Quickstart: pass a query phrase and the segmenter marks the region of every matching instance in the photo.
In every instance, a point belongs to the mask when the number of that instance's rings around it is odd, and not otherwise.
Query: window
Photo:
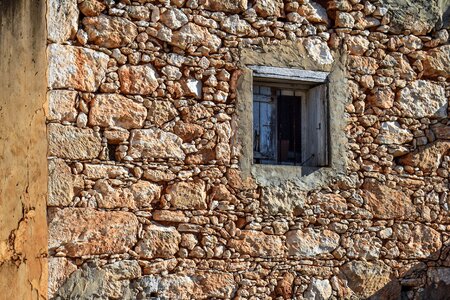
[[[329,73],[282,68],[251,66],[253,73],[253,164],[288,165],[311,167],[321,167],[328,166],[329,155],[328,146],[328,106],[326,78]]]

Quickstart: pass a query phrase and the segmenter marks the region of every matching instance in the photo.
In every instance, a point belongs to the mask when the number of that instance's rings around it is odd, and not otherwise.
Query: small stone
[[[204,46],[213,51],[217,51],[221,44],[221,39],[217,36],[212,34],[205,28],[199,26],[193,23],[188,23],[182,27],[177,31],[173,32],[173,35],[170,43],[182,49],[186,49],[189,45],[200,46]]]
[[[378,64],[376,60],[376,59],[369,57],[362,57],[360,56],[350,55],[348,61],[348,67],[351,71],[362,75],[375,74],[377,69],[378,69]]]
[[[283,9],[283,1],[281,0],[256,0],[256,1],[253,7],[258,15],[265,18],[270,16],[271,17],[275,16],[276,17],[280,17]]]
[[[374,94],[370,95],[368,98],[369,103],[374,106],[384,109],[388,109],[392,107],[394,103],[395,95],[393,91],[389,88],[377,88]]]
[[[368,39],[362,36],[356,35],[354,36],[350,36],[346,39],[346,43],[350,54],[353,55],[362,55],[369,49],[369,45],[370,43]]]
[[[218,0],[207,0],[204,4],[204,8],[211,11],[219,11],[231,13],[237,13],[242,12],[247,9],[247,0],[230,0],[226,1]]]
[[[181,236],[175,227],[168,227],[152,224],[147,227],[143,237],[138,243],[135,251],[143,258],[147,259],[158,258],[171,258],[178,252],[179,248],[179,244],[181,240]]]
[[[99,46],[107,48],[114,48],[126,46],[134,40],[138,33],[137,26],[127,19],[118,17],[110,17],[103,15],[96,17],[85,17],[82,21],[84,28],[88,35],[88,40]]]
[[[125,94],[133,94],[148,95],[155,91],[158,87],[158,83],[157,78],[159,77],[156,71],[152,65],[149,64],[145,65],[133,66],[125,65],[119,68],[118,72],[119,78],[121,85],[120,90]]]
[[[147,115],[147,109],[141,104],[137,103],[132,100],[118,94],[99,94],[90,102],[91,106],[89,117],[89,126],[112,127],[120,127],[125,129],[142,128]]]
[[[88,117],[84,112],[80,112],[77,117],[76,122],[76,126],[80,128],[85,128],[87,125],[88,121]]]
[[[203,127],[199,125],[190,123],[186,123],[181,121],[176,123],[174,127],[174,133],[176,134],[183,139],[183,141],[188,143],[191,142],[196,139],[201,137],[205,131]]]
[[[182,83],[183,89],[185,96],[190,96],[194,97],[198,99],[201,97],[202,93],[202,82],[198,80],[194,79],[185,79],[187,80],[183,80]]]
[[[223,20],[221,24],[224,30],[229,33],[232,34],[240,36],[248,35],[251,31],[252,29],[249,23],[244,20],[241,20],[238,15],[233,15]]]
[[[94,135],[93,129],[88,128],[84,129],[52,123],[48,125],[48,139],[49,155],[64,158],[77,160],[78,159],[91,159],[95,158],[99,155],[102,148],[101,143],[101,138]]]
[[[142,6],[128,6],[127,9],[128,15],[133,19],[141,21],[149,21],[151,15],[150,10],[148,7]]]
[[[291,299],[293,291],[293,284],[295,277],[292,273],[286,272],[282,278],[282,279],[278,281],[275,291],[277,295],[279,295],[283,297],[283,299]]]
[[[47,47],[47,53],[49,61],[48,66],[48,83],[50,88],[57,89],[64,89],[71,88],[82,91],[89,92],[95,92],[102,82],[105,77],[109,57],[104,53],[84,48],[65,45],[52,44]]]
[[[336,26],[338,27],[349,28],[353,28],[355,24],[355,20],[351,14],[346,12],[338,11],[336,15]]]
[[[153,203],[159,201],[161,196],[162,191],[162,187],[160,185],[146,181],[142,180],[133,184],[130,189],[134,199],[135,203],[138,208],[151,208]]]

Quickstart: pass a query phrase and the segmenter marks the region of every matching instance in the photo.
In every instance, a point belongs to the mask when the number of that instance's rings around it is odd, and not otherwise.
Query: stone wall
[[[45,114],[43,108],[46,101],[46,59],[45,55],[46,39],[46,30],[45,19],[46,3],[42,0],[1,0],[0,5],[0,209],[0,299],[47,299],[47,229],[46,214],[47,170]]]
[[[372,296],[376,299],[438,299],[450,285],[450,257],[448,251],[450,224],[449,164],[450,134],[448,114],[450,66],[449,31],[442,27],[443,1],[371,1],[349,0],[318,1],[242,0],[136,0],[49,0],[48,29],[48,98],[49,186],[48,209],[49,243],[49,297],[57,299],[151,299],[364,299]],[[245,120],[239,119],[240,99],[245,64],[253,56],[282,58],[287,66],[302,66],[312,69],[341,69],[347,85],[333,88],[340,90],[344,124],[339,130],[344,134],[343,167],[320,187],[305,188],[292,181],[278,179],[263,185],[242,168],[242,147],[237,133]],[[409,11],[399,14],[396,4],[421,13],[416,19]]]

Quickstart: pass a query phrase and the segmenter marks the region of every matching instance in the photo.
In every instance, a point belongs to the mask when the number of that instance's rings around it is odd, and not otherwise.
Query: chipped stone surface
[[[205,185],[203,181],[200,180],[192,182],[178,182],[168,187],[166,191],[168,195],[172,206],[178,209],[207,209]]]
[[[308,228],[304,230],[299,230],[291,231],[286,234],[286,244],[288,248],[289,255],[305,257],[313,257],[317,255],[333,252],[332,251],[339,246],[339,235],[329,230],[325,230],[320,232],[315,230],[311,228]]]
[[[331,53],[329,48],[326,43],[325,43],[319,39],[313,38],[308,38],[303,43],[308,53],[316,63],[325,65],[333,63],[334,60]]]
[[[267,235],[261,232],[249,230],[247,231],[242,231],[242,235],[237,239],[230,240],[227,244],[231,247],[242,253],[247,254],[254,257],[273,257],[282,256],[284,253],[284,244],[279,236]]]
[[[106,54],[86,48],[62,45],[50,44],[47,51],[49,61],[48,68],[48,77],[49,87],[57,89],[60,88],[71,88],[82,91],[91,92],[95,92],[103,80],[105,76],[107,65],[109,59]]]
[[[77,114],[76,104],[77,92],[73,91],[57,90],[53,90],[48,92],[48,105],[47,120],[52,121],[66,121],[71,122],[75,121]]]
[[[179,248],[179,244],[181,240],[181,236],[178,232],[175,227],[168,227],[156,225],[151,224],[147,227],[144,235],[142,240],[137,243],[136,250],[140,257],[148,259],[159,257],[160,258],[170,258],[174,256],[178,252]]]
[[[213,51],[217,50],[221,44],[221,40],[217,36],[212,34],[205,28],[199,26],[193,23],[188,23],[182,27],[177,31],[174,32],[170,43],[182,49],[186,49],[189,45],[200,46],[204,46],[208,48]]]
[[[428,52],[423,63],[424,69],[424,75],[432,77],[442,76],[450,79],[450,45],[445,45],[440,47],[439,47]]]
[[[156,128],[151,128],[147,129],[131,130],[130,145],[128,155],[136,159],[143,158],[152,158],[171,159],[169,158],[184,160],[185,155],[181,147],[182,142],[180,138],[172,133],[166,132]]]
[[[247,0],[231,0],[227,1],[215,0],[206,0],[204,7],[209,10],[214,11],[220,11],[232,13],[238,13],[243,11],[248,8],[247,7]]]
[[[408,166],[418,167],[421,170],[426,174],[429,174],[436,171],[442,161],[443,156],[450,150],[450,141],[437,141],[433,143],[426,146],[421,147],[414,152],[410,153],[405,156],[400,158],[400,162]]]
[[[123,253],[136,242],[138,222],[134,214],[127,212],[107,212],[97,211],[91,208],[66,208],[64,209],[58,209],[50,215],[49,222],[49,248],[54,248],[61,247],[66,254],[71,257],[79,257],[85,255],[112,254],[117,253]]]
[[[70,204],[74,195],[74,179],[70,167],[61,159],[53,159],[49,161],[49,176],[48,193],[47,206],[65,206]]]
[[[78,29],[78,23],[79,13],[77,5],[77,0],[69,0],[65,1],[55,0],[49,0],[48,3],[47,26],[48,30],[48,39],[53,42],[59,43],[63,43],[69,39],[74,37]],[[58,26],[53,26],[53,24],[58,24]]]
[[[56,124],[49,124],[48,128],[49,154],[51,156],[55,156],[60,158],[75,159],[82,159],[80,160],[96,158],[99,154],[101,150],[101,138],[95,135],[93,129],[82,129],[71,126],[67,126]]]
[[[114,17],[108,17],[104,15],[101,15],[97,17],[87,17],[83,19],[82,23],[88,35],[88,41],[100,46],[110,48],[115,48],[125,46],[133,41],[138,33],[136,25],[126,19]]]
[[[448,101],[444,89],[441,85],[423,80],[418,80],[413,82],[400,91],[398,102],[399,106],[405,116],[417,118],[430,117],[446,117],[447,115]]]
[[[377,137],[376,141],[381,144],[403,144],[412,141],[414,136],[409,130],[402,128],[398,122],[382,122],[380,125],[380,132]]]
[[[157,78],[159,77],[156,71],[152,65],[148,64],[149,65],[133,66],[123,66],[119,69],[118,73],[121,86],[121,91],[125,94],[139,94],[146,95],[150,94],[155,91],[158,86]]]
[[[95,97],[91,103],[89,118],[89,124],[93,126],[110,127],[119,127],[127,129],[139,128],[143,126],[144,121],[147,115],[147,111],[143,105],[137,103],[132,100],[117,94],[102,94]]]

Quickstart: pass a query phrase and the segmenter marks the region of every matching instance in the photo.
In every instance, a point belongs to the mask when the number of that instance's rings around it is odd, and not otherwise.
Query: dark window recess
[[[108,153],[108,157],[110,161],[114,161],[116,160],[115,153],[118,145],[109,144],[107,145]]]
[[[253,97],[253,136],[254,164],[271,164],[319,167],[328,165],[328,137],[326,84],[301,89],[276,87],[271,87],[255,84]]]

